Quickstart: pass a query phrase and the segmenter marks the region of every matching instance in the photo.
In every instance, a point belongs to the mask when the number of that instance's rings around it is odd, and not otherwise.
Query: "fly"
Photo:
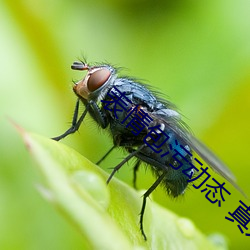
[[[119,77],[115,68],[107,64],[90,66],[84,62],[74,62],[71,67],[74,70],[80,70],[87,71],[87,75],[73,86],[73,90],[78,98],[76,104],[71,127],[63,134],[52,139],[58,141],[78,130],[88,112],[98,125],[103,129],[108,129],[113,139],[113,146],[98,163],[98,164],[108,156],[114,148],[119,147],[125,148],[128,154],[122,162],[115,167],[107,181],[108,184],[115,173],[128,161],[134,157],[137,159],[134,168],[134,177],[133,182],[135,187],[136,177],[136,173],[142,162],[146,163],[151,169],[157,178],[150,188],[144,193],[140,217],[140,229],[145,240],[146,240],[146,235],[143,228],[143,219],[147,198],[159,184],[163,185],[170,196],[176,197],[184,193],[192,176],[199,170],[193,165],[195,159],[192,154],[194,151],[215,171],[222,176],[241,192],[242,192],[235,182],[235,178],[231,172],[218,158],[190,133],[173,104],[158,97],[157,94],[150,90],[148,86],[127,77]],[[79,116],[79,108],[80,102],[84,104],[85,108],[84,112]],[[134,127],[127,126],[133,124]],[[130,112],[133,116],[129,117]],[[141,126],[138,121],[142,122]],[[133,119],[137,116],[137,120]],[[157,148],[155,143],[157,140]]]

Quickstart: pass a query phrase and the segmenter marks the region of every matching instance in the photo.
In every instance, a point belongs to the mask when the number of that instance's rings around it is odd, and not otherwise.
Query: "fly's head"
[[[88,64],[81,62],[74,62],[71,67],[72,69],[77,70],[86,70],[88,71],[86,75],[83,79],[76,83],[73,89],[76,95],[86,100],[91,99],[90,96],[94,96],[98,97],[101,90],[102,90],[108,85],[112,82],[112,80],[115,76],[115,69],[112,67],[108,65],[94,66],[89,66]]]

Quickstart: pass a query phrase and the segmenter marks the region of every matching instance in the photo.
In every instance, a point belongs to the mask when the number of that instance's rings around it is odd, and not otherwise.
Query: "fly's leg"
[[[98,165],[111,153],[116,146],[114,145],[101,159],[95,164]]]
[[[80,117],[78,121],[77,122],[78,117],[79,107],[79,98],[76,103],[71,127],[64,133],[62,135],[52,138],[54,140],[58,141],[62,139],[70,134],[71,134],[77,131],[79,128],[82,122],[88,111],[89,107],[88,105],[85,110]]]
[[[114,168],[107,181],[107,185],[108,184],[116,172],[127,162],[133,157],[141,150],[145,147],[147,146],[144,144],[141,146],[136,150],[135,150],[131,153],[119,164],[115,167]]]
[[[140,159],[139,161],[138,159],[133,169],[133,186],[136,190],[137,189],[136,186],[137,172],[141,163]]]
[[[143,228],[143,218],[146,206],[146,201],[147,197],[151,194],[162,181],[165,176],[166,176],[166,172],[164,173],[157,178],[157,179],[149,189],[144,193],[143,197],[143,201],[141,210],[140,215],[140,229],[142,234],[144,238],[144,240],[147,240],[147,238]]]

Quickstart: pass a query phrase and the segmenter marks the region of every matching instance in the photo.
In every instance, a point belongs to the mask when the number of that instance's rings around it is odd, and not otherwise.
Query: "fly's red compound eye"
[[[91,93],[92,92],[96,90],[100,87],[107,81],[110,76],[111,73],[110,70],[103,68],[104,69],[100,69],[90,74],[87,84],[88,89]]]

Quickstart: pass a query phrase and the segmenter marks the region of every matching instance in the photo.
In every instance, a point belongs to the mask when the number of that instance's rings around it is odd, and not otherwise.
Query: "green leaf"
[[[57,209],[80,231],[84,239],[85,244],[82,249],[106,249],[110,250],[149,249],[225,249],[225,245],[215,245],[202,234],[189,219],[182,218],[158,205],[150,199],[148,199],[144,220],[144,227],[148,240],[145,242],[139,229],[139,214],[141,207],[142,201],[141,197],[143,193],[135,190],[118,180],[114,176],[109,185],[106,185],[108,174],[85,158],[74,150],[58,142],[33,134],[24,131],[19,128],[25,143],[30,153],[35,160],[45,179],[46,187],[39,185],[39,190],[48,201],[54,204]]]

